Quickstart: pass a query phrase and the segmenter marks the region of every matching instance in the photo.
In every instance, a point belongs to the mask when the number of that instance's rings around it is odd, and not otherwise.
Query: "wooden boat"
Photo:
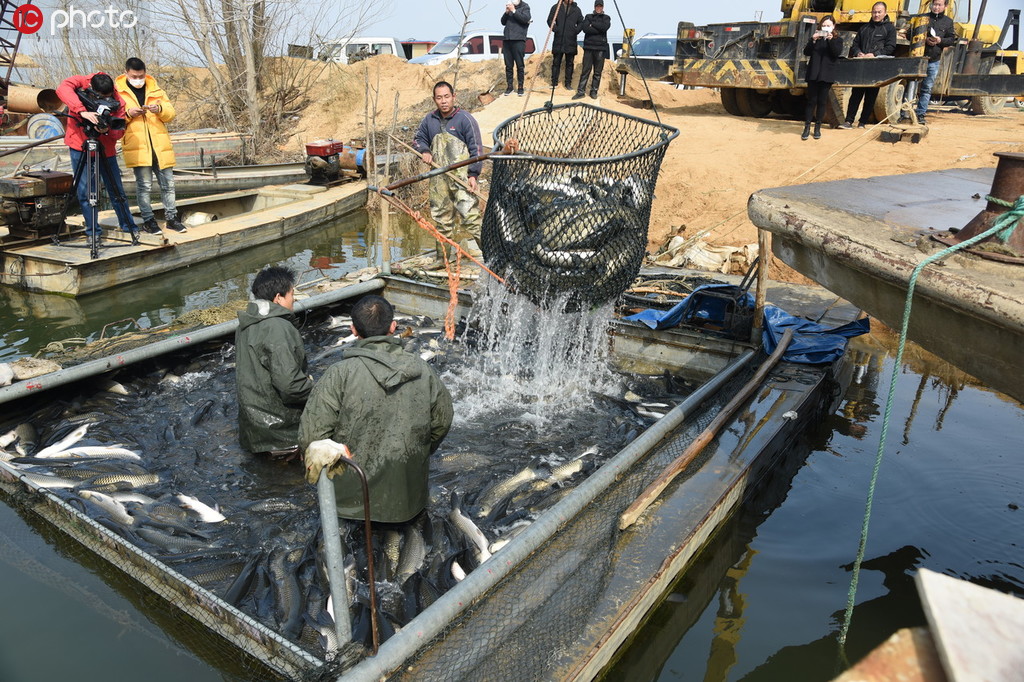
[[[105,240],[97,258],[92,260],[84,235],[79,234],[66,242],[0,247],[3,266],[2,283],[28,290],[77,296],[140,280],[181,267],[287,237],[360,208],[366,202],[366,184],[360,180],[330,187],[293,184],[225,193],[204,198],[184,199],[178,202],[179,218],[191,227],[183,234],[165,230],[159,235],[139,234],[140,244],[133,245],[129,234],[119,231],[113,211],[101,212],[100,223],[105,229]],[[162,219],[162,208],[154,206],[158,219]]]
[[[836,181],[761,190],[751,196],[747,210],[754,224],[773,233],[772,252],[788,265],[898,330],[901,326],[908,283],[913,270],[927,255],[946,247],[930,238],[944,231],[969,225],[987,207],[983,197],[995,192],[993,169],[954,169],[940,171]],[[975,255],[963,254],[926,267],[917,281],[909,327],[909,338],[996,389],[1024,401],[1020,354],[1024,341],[1024,296],[1019,285],[1024,265],[983,259]],[[1002,183],[1012,203],[1021,192]],[[1024,244],[1024,230],[1018,226],[1015,239]],[[999,155],[1014,158],[1019,169],[1021,154]],[[1018,171],[1008,174],[1008,180],[1023,177]]]
[[[176,195],[181,196],[207,195],[222,192],[241,190],[280,184],[301,183],[307,179],[304,162],[240,166],[209,166],[201,168],[190,168],[178,167],[174,168],[174,180]],[[130,202],[136,193],[136,185],[134,173],[129,169],[123,176],[122,181]],[[154,180],[152,184],[151,193],[154,197],[159,196],[159,184]]]
[[[410,679],[504,679],[512,663],[522,679],[593,679],[673,582],[741,502],[756,491],[760,481],[784,462],[793,440],[840,394],[847,377],[844,361],[818,366],[780,364],[696,462],[692,471],[668,488],[639,524],[619,532],[618,517],[634,498],[693,437],[694,425],[728,399],[753,352],[751,344],[687,328],[653,331],[637,323],[612,321],[609,335],[615,364],[655,374],[697,367],[692,377],[703,382],[694,394],[605,463],[493,557],[412,620],[371,658],[329,664],[165,566],[104,528],[76,518],[77,511],[47,492],[32,494],[32,509],[232,644],[286,677],[339,673],[347,680]],[[393,277],[373,280],[298,302],[297,311],[318,308],[323,312],[371,291],[380,291],[403,312],[441,318],[448,306],[448,288]],[[141,363],[151,373],[154,362],[181,362],[181,351],[210,352],[210,345],[231,336],[236,323],[227,323],[118,354],[117,367]],[[0,388],[0,401],[13,414],[55,387],[109,371],[109,357],[34,379],[31,391],[17,385]],[[831,312],[826,322],[847,321],[854,310],[828,306],[835,298],[799,289],[799,296],[808,307],[793,313]],[[459,291],[459,315],[473,305],[470,292]],[[14,495],[22,485],[8,477],[0,485]]]

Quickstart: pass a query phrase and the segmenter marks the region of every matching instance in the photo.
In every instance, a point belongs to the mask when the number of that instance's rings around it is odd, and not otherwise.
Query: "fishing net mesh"
[[[495,158],[491,191],[482,225],[482,245],[488,266],[509,279],[511,286],[542,306],[562,295],[569,294],[574,305],[584,308],[616,299],[637,275],[646,251],[647,233],[657,175],[669,141],[679,133],[674,128],[586,104],[568,104],[530,112],[503,123],[495,132],[495,140],[503,146],[516,139],[521,153]]]

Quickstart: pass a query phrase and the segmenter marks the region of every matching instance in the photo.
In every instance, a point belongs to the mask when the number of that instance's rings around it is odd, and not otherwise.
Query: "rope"
[[[944,249],[924,259],[913,271],[909,281],[897,353],[894,363],[882,426],[881,434],[868,492],[858,551],[854,564],[843,624],[839,636],[839,653],[844,667],[849,667],[845,649],[846,640],[852,616],[861,567],[863,561],[874,497],[880,466],[882,461],[897,381],[900,373],[912,306],[913,295],[918,277],[926,266],[949,255],[967,248],[993,235],[1004,242],[1009,237],[1024,214],[1024,194],[1012,204],[987,195],[986,200],[1011,208],[999,217],[991,228],[969,239]]]

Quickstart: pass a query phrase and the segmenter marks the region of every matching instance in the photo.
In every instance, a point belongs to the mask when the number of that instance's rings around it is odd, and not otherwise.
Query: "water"
[[[877,335],[854,342],[853,360],[861,370],[838,411],[810,435],[753,505],[732,519],[659,608],[606,678],[616,680],[813,680],[833,677],[837,639],[878,439],[892,357],[888,339]],[[909,575],[922,566],[1024,596],[1023,530],[1024,470],[1019,460],[1024,408],[1008,398],[971,384],[913,348],[901,373],[886,459],[883,463],[850,641],[850,657],[857,658],[899,628],[925,622]],[[143,591],[43,524],[30,522],[0,502],[0,605],[0,680],[134,678],[210,680],[239,678],[230,656],[200,659],[181,628],[168,627]],[[365,221],[341,223],[294,240],[77,301],[4,291],[0,295],[0,358],[31,354],[50,338],[97,337],[105,324],[130,317],[145,325],[161,324],[184,311],[246,296],[248,280],[264,263],[285,263],[306,271],[312,258],[326,257],[334,273],[358,269],[372,252]],[[395,251],[408,253],[426,245],[413,233]],[[525,319],[520,329],[524,342],[542,332]],[[580,334],[602,336],[591,327]]]

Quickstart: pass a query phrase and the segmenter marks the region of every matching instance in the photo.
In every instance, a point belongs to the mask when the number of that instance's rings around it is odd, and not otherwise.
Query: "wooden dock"
[[[91,259],[87,241],[82,235],[61,243],[13,247],[0,251],[3,269],[0,282],[26,290],[78,296],[137,281],[179,268],[278,240],[340,217],[366,205],[366,182],[356,181],[330,188],[310,185],[287,185],[227,193],[205,198],[187,199],[178,202],[178,213],[186,217],[191,210],[225,217],[194,227],[183,233],[164,230],[161,235],[140,234],[140,244],[133,245],[129,235],[120,231],[112,212],[101,212],[100,223],[106,233],[98,258]]]

